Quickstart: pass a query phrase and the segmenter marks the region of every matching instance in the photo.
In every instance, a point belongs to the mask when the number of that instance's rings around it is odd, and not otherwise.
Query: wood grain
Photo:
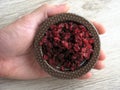
[[[107,55],[106,62],[105,60],[106,67],[105,69],[100,71],[94,70],[92,70],[93,76],[91,79],[85,80],[63,80],[52,78],[41,79],[37,80],[21,81],[18,80],[0,79],[0,90],[120,90],[120,65],[120,34],[120,4],[119,6],[120,0],[73,0],[0,0],[0,28],[1,28],[9,24],[14,21],[19,17],[34,10],[36,8],[45,3],[59,4],[60,3],[67,2],[71,8],[70,8],[69,12],[75,13],[79,15],[81,15],[91,20],[95,20],[102,23],[105,27],[107,31],[108,32],[104,35],[101,35],[101,39],[102,47],[105,51]]]

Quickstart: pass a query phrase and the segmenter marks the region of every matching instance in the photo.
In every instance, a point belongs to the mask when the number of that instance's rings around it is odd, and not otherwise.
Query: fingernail
[[[69,5],[66,3],[62,3],[64,4],[60,4],[56,6],[60,6],[61,8],[61,6],[69,8]]]

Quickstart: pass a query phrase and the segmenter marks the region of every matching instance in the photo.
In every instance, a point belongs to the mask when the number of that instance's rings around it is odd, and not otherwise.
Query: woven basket
[[[41,24],[38,31],[37,32],[35,36],[34,45],[34,52],[37,60],[40,65],[46,72],[52,76],[62,79],[71,79],[78,78],[85,74],[92,69],[98,59],[100,48],[100,42],[98,34],[96,29],[89,21],[82,17],[71,13],[62,13],[64,14],[60,14],[50,17]],[[89,61],[83,66],[77,70],[68,72],[63,72],[56,69],[51,66],[44,60],[42,60],[42,55],[43,55],[42,51],[42,47],[39,44],[39,43],[47,30],[49,29],[50,25],[56,24],[56,23],[60,22],[64,22],[67,21],[71,21],[82,24],[87,28],[93,37],[94,39],[94,49],[93,49],[94,51]]]

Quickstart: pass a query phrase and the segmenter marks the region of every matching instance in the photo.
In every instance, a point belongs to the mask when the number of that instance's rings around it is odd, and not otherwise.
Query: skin
[[[59,5],[43,5],[31,13],[28,14],[20,18],[11,24],[5,27],[0,30],[0,77],[4,78],[15,79],[27,80],[30,79],[36,79],[41,78],[50,77],[38,64],[34,57],[32,44],[34,39],[35,34],[39,25],[46,19],[50,16],[52,16],[56,14],[63,13],[67,12],[69,8],[66,4],[63,4]],[[105,54],[104,53],[101,49],[99,59],[94,68],[99,70],[104,68],[104,64],[103,62],[105,58]],[[100,24],[96,22],[93,22],[99,33],[100,34],[106,33],[104,27]],[[93,73],[89,72],[87,74],[79,78],[80,79],[87,79],[91,77]]]

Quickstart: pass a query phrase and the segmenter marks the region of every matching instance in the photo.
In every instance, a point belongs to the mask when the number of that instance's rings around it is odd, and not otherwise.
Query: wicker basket
[[[98,34],[96,28],[88,21],[84,18],[80,16],[70,13],[62,13],[64,14],[60,14],[50,17],[41,24],[37,33],[36,34],[34,42],[34,49],[35,53],[34,51],[37,60],[40,65],[46,72],[52,76],[62,79],[71,79],[78,78],[83,75],[85,74],[92,69],[98,59],[100,48],[100,42]],[[86,27],[87,27],[87,31],[88,29],[89,31],[93,37],[95,41],[94,44],[94,51],[90,59],[87,64],[86,64],[78,70],[67,72],[63,72],[56,69],[52,67],[44,60],[42,60],[42,55],[43,55],[41,46],[39,44],[40,40],[41,40],[45,33],[48,29],[50,25],[55,24],[59,22],[63,22],[65,21],[71,21],[82,24]]]

